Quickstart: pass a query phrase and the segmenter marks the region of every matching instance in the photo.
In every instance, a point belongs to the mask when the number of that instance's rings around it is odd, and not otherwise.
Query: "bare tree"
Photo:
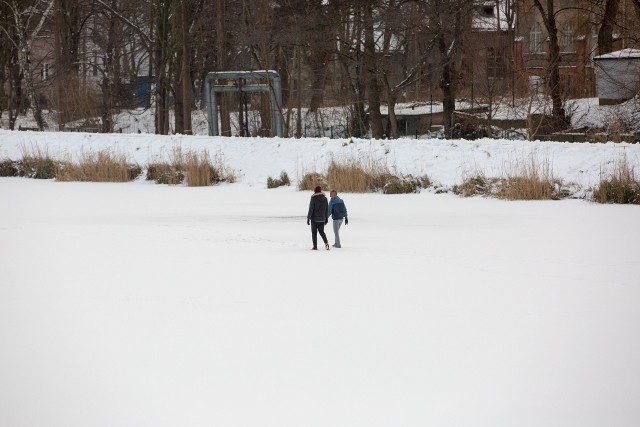
[[[443,121],[445,132],[448,136],[453,126],[453,117],[456,107],[455,103],[458,89],[458,84],[461,56],[464,51],[464,38],[468,33],[469,28],[467,19],[471,14],[472,0],[431,0],[430,3],[432,12],[429,18],[430,29],[434,34],[436,48],[439,55],[438,66],[440,70],[440,87],[442,91],[443,107]]]
[[[219,71],[225,71],[227,66],[228,45],[225,21],[225,8],[226,10],[225,0],[216,0],[215,16],[216,20],[215,32],[216,36],[216,69]],[[220,98],[221,135],[226,136],[231,136],[231,130],[229,106],[227,97],[223,95]]]
[[[16,38],[18,39],[14,41],[18,49],[18,62],[26,85],[29,102],[33,112],[37,125],[40,130],[44,130],[46,125],[39,101],[31,68],[31,55],[33,42],[40,33],[53,8],[54,0],[50,0],[47,2],[36,2],[32,5],[18,5],[17,0],[5,1],[11,11],[14,21]],[[38,20],[34,26],[32,20]]]
[[[348,87],[352,105],[350,115],[350,134],[357,137],[365,136],[368,126],[365,105],[365,86],[364,82],[365,76],[364,63],[363,40],[362,36],[363,28],[362,12],[360,7],[352,2],[331,2],[331,8],[332,14],[337,17],[338,27],[336,31],[337,49],[337,57],[343,72],[349,82]]]
[[[380,107],[380,88],[378,78],[376,58],[377,53],[374,29],[373,6],[369,3],[364,5],[362,9],[363,15],[364,43],[364,67],[368,106],[369,108],[369,118],[373,138],[378,139],[383,138],[384,132]]]
[[[60,129],[64,129],[65,124],[69,121],[74,120],[85,115],[86,110],[80,101],[80,81],[79,83],[81,45],[85,26],[93,11],[91,4],[81,0],[54,0],[54,7],[55,67],[55,79],[57,91],[57,110]]]
[[[14,19],[11,4],[5,1],[0,1],[0,32],[3,34],[0,37],[0,82],[6,82],[7,94],[4,83],[0,83],[0,116],[2,115],[2,111],[6,108],[8,115],[8,129],[14,130],[17,117],[22,105],[22,81],[23,73],[18,60],[18,37]]]
[[[194,35],[193,33],[195,17],[201,11],[203,0],[179,0],[174,20],[174,37],[176,41],[174,87],[175,133],[192,134],[191,123],[191,114],[193,86],[193,53]]]
[[[561,58],[560,53],[560,47],[558,41],[558,30],[556,22],[556,10],[554,0],[546,0],[546,7],[541,4],[540,0],[534,0],[534,6],[538,11],[546,29],[548,34],[549,45],[548,68],[548,82],[552,104],[552,116],[554,119],[554,127],[557,129],[565,128],[568,124],[566,114],[563,105],[562,94],[560,82],[560,70],[559,72]]]

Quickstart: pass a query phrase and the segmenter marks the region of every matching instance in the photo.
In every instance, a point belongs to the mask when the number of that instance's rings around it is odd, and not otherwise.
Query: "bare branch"
[[[141,28],[133,22],[109,5],[102,0],[94,0],[99,4],[107,10],[112,13],[137,33],[140,37],[145,49],[150,52],[153,42],[147,33]]]

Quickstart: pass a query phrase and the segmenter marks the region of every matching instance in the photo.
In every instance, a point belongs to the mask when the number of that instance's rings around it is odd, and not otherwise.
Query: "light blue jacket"
[[[335,196],[330,199],[328,206],[328,216],[332,216],[333,220],[338,220],[343,218],[347,218],[347,209],[345,203],[339,196]]]

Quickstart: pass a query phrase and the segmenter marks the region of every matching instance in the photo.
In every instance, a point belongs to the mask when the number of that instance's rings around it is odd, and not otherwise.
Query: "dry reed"
[[[328,187],[326,176],[318,172],[309,172],[305,173],[298,183],[298,189],[302,191],[309,191],[314,190],[315,186],[320,186],[325,189]]]
[[[313,190],[316,186],[320,186],[324,189],[335,189],[341,192],[354,193],[364,193],[381,191],[385,194],[400,194],[417,192],[422,188],[431,187],[431,182],[428,176],[416,177],[411,175],[397,176],[391,173],[385,159],[377,159],[367,156],[338,159],[332,159],[328,166],[326,174],[315,172],[305,173],[298,183],[298,190]]]
[[[600,183],[594,191],[593,198],[596,202],[603,203],[630,204],[640,204],[640,181],[636,178],[634,168],[629,162],[625,153],[616,160],[611,171],[607,173],[601,173]]]
[[[36,146],[29,149],[22,147],[22,158],[18,167],[20,176],[38,179],[54,179],[57,165],[53,158],[49,154],[47,149],[43,150],[39,147]]]
[[[463,197],[470,197],[478,195],[501,198],[507,200],[555,200],[567,197],[570,195],[562,181],[553,177],[552,166],[548,156],[544,156],[541,160],[534,152],[526,157],[510,159],[503,164],[503,171],[500,177],[487,177],[484,172],[479,170],[464,173],[462,183],[451,188],[454,193]]]
[[[554,179],[552,169],[551,163],[548,157],[540,159],[532,152],[527,158],[521,160],[517,159],[508,163],[506,172],[500,180],[500,187],[497,193],[497,197],[508,200],[547,200],[556,198],[556,189],[561,185],[560,181]]]
[[[343,192],[361,193],[381,190],[393,175],[391,173],[385,161],[372,158],[373,157],[354,157],[340,160],[332,159],[327,170],[327,180],[329,185],[333,188],[339,189]]]
[[[184,155],[184,164],[186,185],[191,187],[206,186],[212,185],[215,182],[220,182],[220,177],[218,171],[216,170],[211,162],[208,151],[198,152],[189,152]]]
[[[169,156],[169,162],[154,162],[149,164],[146,176],[147,180],[153,180],[160,184],[168,184],[175,185],[183,183],[188,186],[208,186],[222,182],[235,182],[236,179],[234,171],[226,166],[222,153],[218,153],[212,158],[206,149],[200,152],[190,151],[183,152],[181,146],[175,146]]]
[[[123,154],[115,154],[108,151],[104,150],[99,152],[82,153],[78,162],[74,162],[67,160],[58,164],[56,168],[56,179],[60,181],[108,182],[126,182],[134,180],[142,171],[139,166],[128,161],[127,157]]]

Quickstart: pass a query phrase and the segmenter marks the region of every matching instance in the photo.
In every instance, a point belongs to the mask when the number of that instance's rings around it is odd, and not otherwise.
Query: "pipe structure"
[[[217,93],[228,92],[268,92],[270,101],[272,122],[272,132],[278,137],[283,137],[283,123],[281,111],[282,101],[282,93],[281,80],[279,75],[276,71],[270,70],[259,70],[257,71],[230,71],[212,72],[208,73],[205,79],[205,96],[208,113],[208,127],[210,136],[215,136],[219,135],[218,121],[218,112]],[[227,85],[217,84],[216,81],[221,80],[238,80],[236,79],[255,80],[261,80],[268,79],[268,83],[263,83],[243,85]]]

